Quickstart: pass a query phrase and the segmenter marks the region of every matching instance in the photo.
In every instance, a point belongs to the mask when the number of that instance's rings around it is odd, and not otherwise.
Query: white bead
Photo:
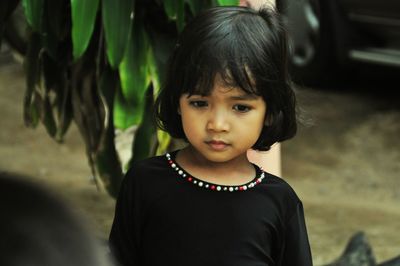
[[[198,184],[201,188],[203,186],[203,182],[199,182]]]
[[[216,191],[218,191],[222,190],[221,189],[220,185],[219,187],[218,185],[216,189],[218,190]]]
[[[186,177],[186,174],[184,172],[183,177]]]
[[[247,186],[245,184],[243,187],[244,190],[247,190]]]
[[[229,188],[226,187],[224,187],[223,190],[225,191]]]
[[[207,184],[204,186],[207,188],[210,186]]]
[[[174,163],[171,165],[174,169],[176,166],[176,164]]]
[[[233,187],[230,187],[229,190],[230,192],[234,191]]]
[[[197,184],[197,180],[194,180],[193,183],[196,184]]]
[[[184,173],[182,172],[184,171],[180,170],[178,171],[179,175],[182,175]]]
[[[238,187],[235,187],[235,190],[238,190]]]

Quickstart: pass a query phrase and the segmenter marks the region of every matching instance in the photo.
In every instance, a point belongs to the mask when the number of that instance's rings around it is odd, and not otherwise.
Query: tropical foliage
[[[88,160],[98,187],[105,189],[113,196],[117,195],[124,170],[128,166],[122,166],[115,145],[115,130],[124,130],[133,126],[137,127],[132,147],[132,161],[153,155],[166,149],[170,140],[169,136],[156,130],[150,111],[156,94],[162,82],[165,65],[177,35],[184,25],[189,20],[202,9],[217,5],[237,5],[239,1],[235,0],[38,0],[25,0],[21,2],[13,0],[1,0],[0,5],[0,34],[11,45],[18,43],[5,32],[16,34],[12,18],[20,10],[26,23],[26,32],[20,39],[25,41],[23,48],[14,46],[24,57],[24,66],[26,73],[26,92],[23,100],[25,125],[33,128],[43,123],[49,135],[57,141],[61,143],[71,123],[75,122],[85,142]]]

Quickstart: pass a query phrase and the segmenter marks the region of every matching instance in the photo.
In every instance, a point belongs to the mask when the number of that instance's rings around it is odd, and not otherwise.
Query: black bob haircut
[[[227,86],[235,86],[240,88],[246,93],[262,96],[267,106],[265,123],[259,138],[252,148],[256,150],[264,151],[269,150],[274,143],[283,141],[292,138],[297,132],[296,113],[296,102],[291,80],[288,71],[288,60],[289,52],[287,38],[287,33],[279,15],[271,8],[264,8],[257,11],[251,8],[235,6],[226,7],[207,8],[186,25],[178,40],[169,62],[166,79],[155,104],[155,118],[159,127],[167,132],[173,137],[187,140],[184,133],[180,116],[178,112],[179,100],[182,94],[190,94],[209,95],[213,88],[215,77],[218,73]]]

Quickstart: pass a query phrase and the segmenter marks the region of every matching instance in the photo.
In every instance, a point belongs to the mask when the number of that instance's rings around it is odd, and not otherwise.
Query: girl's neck
[[[251,181],[256,174],[253,165],[248,161],[246,153],[243,154],[231,160],[223,162],[215,162],[207,160],[207,159],[189,145],[189,146],[179,151],[175,159],[178,164],[195,177],[211,183],[216,183],[224,185],[239,185]]]

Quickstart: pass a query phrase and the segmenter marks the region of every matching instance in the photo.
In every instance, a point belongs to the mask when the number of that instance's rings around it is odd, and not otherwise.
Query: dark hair
[[[239,87],[246,93],[262,96],[267,106],[265,125],[258,140],[252,148],[256,150],[269,150],[272,144],[294,137],[297,129],[295,106],[295,97],[288,71],[288,49],[287,34],[280,17],[272,8],[265,8],[258,11],[245,7],[224,7],[212,8],[202,12],[187,24],[180,36],[170,59],[165,82],[156,101],[155,108],[155,116],[159,127],[167,132],[173,137],[186,139],[178,112],[179,100],[180,96],[185,93],[192,94],[209,95],[213,87],[215,76],[219,73],[226,85]]]
[[[5,266],[11,265],[16,266],[30,265],[35,266],[51,266],[55,265],[62,266],[86,266],[111,265],[111,259],[107,259],[106,255],[102,256],[100,248],[86,229],[84,223],[71,209],[67,204],[44,188],[25,180],[26,177],[14,174],[0,172],[0,210],[2,214],[0,221],[0,265]]]

